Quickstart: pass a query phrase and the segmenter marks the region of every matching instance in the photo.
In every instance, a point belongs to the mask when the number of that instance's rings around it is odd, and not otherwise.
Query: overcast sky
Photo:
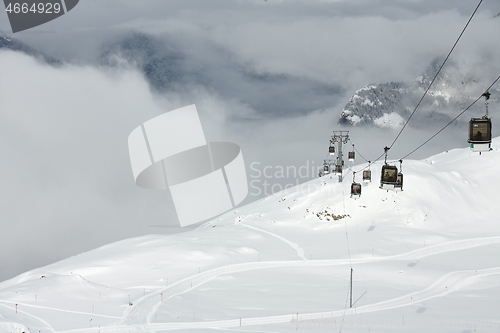
[[[307,166],[311,177],[297,180],[301,183],[314,176],[325,157],[331,131],[339,128],[336,124],[341,110],[355,91],[369,84],[396,81],[410,81],[422,74],[432,61],[447,54],[477,4],[467,0],[267,0],[105,0],[83,0],[69,13],[47,24],[12,35],[5,11],[0,12],[0,33],[19,40],[36,49],[63,61],[61,66],[50,66],[21,53],[0,50],[0,281],[24,272],[114,241],[152,233],[181,232],[168,191],[143,190],[134,184],[128,154],[127,137],[134,128],[155,116],[182,106],[196,103],[208,141],[233,141],[241,146],[250,181],[265,167]],[[498,32],[500,28],[500,1],[485,0],[452,56],[453,61],[469,71],[476,70],[490,82],[500,73]],[[170,85],[158,90],[152,87],[134,63],[105,57],[116,55],[124,41],[139,33],[157,47],[159,54],[169,58],[175,76]],[[374,160],[398,133],[391,130],[351,129],[351,139],[364,157]],[[423,158],[447,149],[468,146],[462,127],[449,128],[411,158]],[[434,133],[409,127],[392,151],[395,160]],[[270,179],[277,189],[297,179]],[[245,202],[251,202],[260,196],[251,194]]]

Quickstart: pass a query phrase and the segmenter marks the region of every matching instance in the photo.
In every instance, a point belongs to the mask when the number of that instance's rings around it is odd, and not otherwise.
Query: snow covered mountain
[[[472,153],[468,148],[450,150],[423,160],[406,160],[404,165],[405,183],[401,194],[377,189],[381,163],[372,166],[373,182],[364,183],[361,198],[349,198],[350,183],[337,183],[337,177],[325,176],[226,213],[194,230],[174,235],[153,235],[120,241],[17,276],[0,284],[0,332],[155,332],[166,331],[205,332],[287,332],[296,330],[330,332],[343,326],[346,332],[497,332],[500,328],[500,301],[497,296],[500,292],[500,226],[498,201],[500,152],[500,137],[493,140],[493,151],[480,155]],[[350,308],[349,281],[352,267],[353,271],[352,309]],[[362,163],[350,169],[357,171],[367,165]]]
[[[422,76],[417,77],[413,82],[394,82],[369,85],[356,91],[340,114],[339,125],[350,126],[377,126],[383,128],[399,128],[408,118],[432,80],[441,65],[442,61],[435,60],[429,67]],[[466,71],[456,64],[449,63],[443,69],[414,115],[411,125],[415,127],[441,126],[446,124],[475,100],[491,82],[485,80],[476,72]],[[484,112],[484,106],[478,104],[478,112],[477,116],[482,116]],[[491,93],[498,99],[499,89],[492,89]],[[465,116],[458,119],[459,123],[470,120]],[[499,110],[491,110],[494,114],[498,114]]]

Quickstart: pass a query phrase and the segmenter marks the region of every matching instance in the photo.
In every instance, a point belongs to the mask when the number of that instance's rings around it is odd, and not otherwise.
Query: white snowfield
[[[341,330],[345,332],[500,332],[500,195],[500,153],[497,148],[480,156],[466,148],[451,150],[420,161],[407,160],[403,162],[404,190],[400,194],[377,189],[381,163],[371,166],[373,182],[364,184],[360,198],[350,198],[351,171],[346,172],[344,183],[338,184],[336,176],[325,176],[226,213],[192,231],[171,235],[153,235],[120,241],[17,276],[0,284],[0,332],[196,332],[335,332]],[[351,267],[353,271],[353,293],[349,294]],[[500,138],[496,138],[491,146],[500,147]],[[367,163],[351,167],[357,171]]]

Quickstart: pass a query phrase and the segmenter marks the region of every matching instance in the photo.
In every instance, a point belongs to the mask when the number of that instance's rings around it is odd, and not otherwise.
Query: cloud
[[[103,71],[89,67],[64,66],[57,68],[50,67],[20,53],[1,51],[0,70],[3,78],[0,82],[1,118],[1,200],[2,224],[0,260],[12,269],[2,269],[0,279],[31,267],[35,256],[39,266],[115,240],[152,232],[147,226],[154,224],[175,224],[176,216],[169,204],[169,198],[164,192],[144,191],[135,186],[131,172],[127,146],[127,135],[139,124],[165,111],[156,102],[142,76],[133,70],[119,72]]]
[[[156,2],[145,5],[130,1],[87,2],[80,4],[78,10],[46,26],[55,30],[57,34],[17,34],[21,39],[58,56],[64,55],[68,59],[85,59],[89,61],[99,55],[99,47],[132,31],[139,31],[156,36],[173,44],[190,57],[192,64],[201,61],[210,65],[211,75],[227,74],[227,67],[217,63],[218,58],[227,64],[228,58],[233,57],[231,63],[246,64],[259,73],[302,77],[329,85],[341,85],[353,90],[370,83],[405,80],[420,75],[432,60],[447,53],[475,7],[468,1],[366,1],[253,1],[233,2],[209,0]],[[498,44],[491,42],[488,32],[498,30],[500,19],[493,16],[500,11],[499,4],[483,3],[457,50],[469,58],[480,58],[485,54],[498,53]]]

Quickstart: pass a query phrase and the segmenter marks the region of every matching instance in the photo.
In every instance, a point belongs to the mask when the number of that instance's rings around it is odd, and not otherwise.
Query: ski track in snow
[[[41,306],[32,304],[24,303],[19,303],[18,301],[17,305],[21,305],[24,307],[38,308],[42,309],[55,311],[68,313],[77,314],[88,315],[98,317],[108,318],[115,319],[122,319],[122,317],[113,316],[94,313],[79,311],[75,311],[57,308],[51,307]],[[0,303],[14,304],[17,304],[16,303],[17,302],[0,300]]]
[[[158,308],[162,305],[161,294],[163,294],[163,301],[187,292],[214,279],[220,275],[236,273],[252,270],[272,268],[291,267],[314,267],[344,265],[350,265],[349,259],[332,259],[328,260],[272,261],[234,264],[220,267],[201,273],[187,277],[177,282],[148,294],[136,300],[133,306],[127,308],[121,321],[116,325],[99,328],[103,332],[152,332],[159,330],[236,327],[240,325],[239,319],[204,322],[178,323],[151,323],[152,319]],[[458,271],[447,274],[436,282],[423,290],[390,300],[347,310],[346,315],[365,313],[390,309],[405,306],[432,298],[442,296],[449,292],[454,291],[474,282],[476,278],[500,273],[500,267],[473,271]],[[382,257],[355,258],[350,260],[354,264],[358,264],[397,260],[415,260],[434,255],[477,247],[500,243],[500,236],[453,241],[441,244],[434,245],[397,255]],[[243,326],[290,322],[290,314],[285,315],[253,318],[247,318],[242,321]],[[300,316],[298,320],[305,320],[343,316],[343,310],[304,314]],[[98,332],[97,328],[85,328],[83,329],[66,330],[61,332]],[[39,320],[49,327],[48,323],[37,317],[29,315]],[[53,310],[60,311],[60,309],[48,308]]]
[[[213,269],[203,273],[191,276],[179,281],[170,287],[162,288],[162,291],[147,295],[136,301],[136,305],[132,308],[127,309],[122,323],[132,324],[137,323],[143,323],[146,318],[146,323],[150,323],[156,311],[162,305],[160,293],[163,293],[163,297],[164,301],[174,296],[184,293],[189,292],[191,289],[210,281],[220,275],[235,273],[251,270],[268,268],[291,267],[329,266],[338,265],[346,265],[350,263],[348,259],[333,259],[329,260],[289,261],[279,261],[257,262],[229,265]],[[488,237],[475,239],[454,241],[442,244],[435,245],[405,253],[393,256],[357,259],[352,259],[352,263],[366,263],[378,261],[399,260],[416,260],[432,255],[461,250],[491,244],[500,243],[500,237]],[[147,315],[144,315],[144,308],[149,309]]]
[[[308,260],[307,259],[304,254],[304,250],[297,244],[279,235],[253,226],[247,225],[241,222],[240,223],[241,225],[248,228],[255,230],[259,232],[268,234],[286,243],[290,246],[296,251],[298,256],[304,260]]]
[[[17,310],[18,313],[22,313],[39,321],[44,325],[52,332],[56,332],[51,326],[50,324],[41,318],[31,314],[25,311],[18,309]],[[16,309],[14,305],[14,307],[10,307],[10,306],[4,304],[0,304],[0,306],[6,307],[13,311],[17,311],[14,309]]]
[[[475,270],[457,271],[446,274],[431,285],[422,290],[389,300],[380,302],[351,309],[303,314],[299,315],[298,320],[299,321],[340,317],[344,315],[350,315],[367,313],[388,310],[396,308],[403,307],[422,302],[433,298],[445,296],[449,293],[460,290],[462,288],[475,283],[482,277],[500,274],[500,267],[479,270]],[[219,329],[240,327],[240,318],[228,320],[197,322],[171,323],[160,323],[140,325],[114,326],[99,329],[104,333],[149,332],[170,330],[193,329]],[[290,314],[276,316],[245,318],[241,318],[241,326],[247,326],[286,323],[292,322],[298,319],[290,316]],[[59,333],[73,333],[96,332],[97,328],[91,329],[81,329],[62,331]]]

